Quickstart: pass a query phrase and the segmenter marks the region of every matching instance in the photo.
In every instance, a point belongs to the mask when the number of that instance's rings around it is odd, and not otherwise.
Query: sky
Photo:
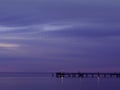
[[[120,0],[0,0],[0,72],[44,72],[65,71],[69,71],[96,72],[100,71],[101,72],[120,72]]]

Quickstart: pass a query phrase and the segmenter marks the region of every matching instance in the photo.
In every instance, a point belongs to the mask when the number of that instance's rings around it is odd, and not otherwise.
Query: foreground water
[[[18,75],[13,74],[15,75],[3,75],[5,76],[1,75],[0,78],[0,90],[120,90],[120,78],[99,78],[101,79],[93,78],[81,78],[83,79],[77,78],[67,78],[59,79],[61,78],[52,77],[48,75],[28,75],[24,74],[20,75],[16,74]]]

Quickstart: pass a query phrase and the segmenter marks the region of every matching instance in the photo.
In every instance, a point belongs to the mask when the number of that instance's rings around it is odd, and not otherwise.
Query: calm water
[[[99,79],[93,78],[95,79],[91,78],[86,78],[82,79],[78,78],[67,78],[61,79],[49,76],[49,75],[42,76],[44,75],[42,75],[38,77],[37,75],[27,75],[29,76],[23,75],[5,75],[7,76],[3,75],[5,76],[0,76],[0,90],[120,90],[120,78],[116,79],[118,78],[105,78],[107,79],[102,78],[98,80]]]

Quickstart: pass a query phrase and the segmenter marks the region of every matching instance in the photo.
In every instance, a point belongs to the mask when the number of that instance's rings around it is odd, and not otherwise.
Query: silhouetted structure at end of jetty
[[[99,73],[101,72],[95,73],[85,73],[77,72],[79,73],[65,72],[57,72],[56,75],[57,78],[70,77],[83,78],[101,78],[99,77],[104,78],[108,78],[106,77],[113,78],[113,77],[116,78],[120,78],[120,73]]]

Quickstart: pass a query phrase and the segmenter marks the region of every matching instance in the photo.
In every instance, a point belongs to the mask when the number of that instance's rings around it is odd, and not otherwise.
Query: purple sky
[[[0,0],[0,72],[6,71],[4,72],[10,71],[21,72],[26,71],[24,72],[42,71],[40,72],[47,71],[45,72],[56,71],[102,71],[115,72],[120,71],[120,0]]]

